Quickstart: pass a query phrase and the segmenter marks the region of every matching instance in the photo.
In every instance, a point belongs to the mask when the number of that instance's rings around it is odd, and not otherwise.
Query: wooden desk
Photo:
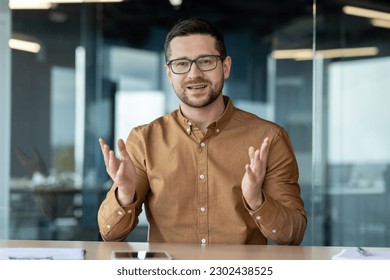
[[[58,241],[16,240],[0,240],[0,247],[36,247],[40,248],[44,247],[51,248],[84,248],[86,251],[86,260],[107,260],[111,259],[112,251],[129,250],[166,250],[176,260],[254,260],[258,259],[269,260],[331,260],[332,256],[340,252],[344,247],[299,246],[284,246],[268,245],[264,246],[248,245],[215,245],[159,243],[115,242],[81,241]],[[373,251],[388,250],[388,248],[369,248]]]

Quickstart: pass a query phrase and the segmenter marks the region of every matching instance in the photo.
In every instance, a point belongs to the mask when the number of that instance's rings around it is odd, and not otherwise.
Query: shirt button
[[[201,145],[200,146],[203,148],[207,145],[203,142],[199,144]]]
[[[261,220],[261,216],[256,216],[256,220]]]
[[[132,213],[132,210],[128,210],[127,213]]]
[[[205,178],[205,175],[202,174],[198,177],[202,180],[206,179]]]
[[[206,211],[205,207],[201,207],[200,210],[201,212],[205,212]]]
[[[276,233],[276,229],[274,229],[273,228],[272,233]]]
[[[216,132],[219,133],[220,131],[220,129],[216,129]]]
[[[117,213],[120,217],[123,213],[122,211],[118,211]]]
[[[106,227],[108,228],[108,229],[112,227],[108,224],[107,225]]]
[[[204,237],[201,241],[202,244],[206,244],[207,242],[207,241]]]

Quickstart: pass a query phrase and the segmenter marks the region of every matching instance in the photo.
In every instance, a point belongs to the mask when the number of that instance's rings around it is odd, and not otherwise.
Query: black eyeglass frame
[[[215,69],[216,69],[218,63],[216,63],[214,68],[206,70],[201,70],[196,62],[200,59],[207,57],[211,57],[216,58],[222,61],[226,58],[226,56],[216,55],[204,55],[192,60],[187,58],[180,58],[167,61],[166,64],[174,74],[180,75],[185,74],[191,71],[193,63],[195,63],[197,68],[201,71],[204,72],[211,71]],[[183,60],[187,61],[191,63],[189,68],[188,71],[182,73],[178,73],[174,71],[172,67],[172,63],[179,60]]]

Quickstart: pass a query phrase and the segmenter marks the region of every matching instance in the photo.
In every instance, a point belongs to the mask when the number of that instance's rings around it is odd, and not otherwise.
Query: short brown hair
[[[216,42],[216,48],[221,56],[226,57],[226,47],[224,41],[224,36],[214,25],[207,21],[199,18],[189,18],[191,19],[181,20],[176,23],[167,35],[164,45],[165,51],[165,57],[167,62],[170,55],[170,42],[176,37],[193,35],[194,34],[199,34],[210,35],[215,38]]]

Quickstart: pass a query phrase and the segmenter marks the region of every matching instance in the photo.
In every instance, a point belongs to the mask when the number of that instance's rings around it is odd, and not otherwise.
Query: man
[[[223,36],[212,24],[200,19],[189,19],[178,22],[168,34],[165,43],[166,73],[179,99],[179,109],[148,124],[133,128],[126,142],[118,139],[119,159],[103,139],[99,139],[107,170],[114,183],[99,209],[98,222],[102,238],[107,241],[119,241],[125,239],[136,225],[144,202],[149,226],[149,242],[156,242],[266,244],[268,239],[278,244],[298,244],[302,241],[307,221],[298,183],[298,167],[290,140],[284,129],[277,125],[234,107],[231,100],[222,93],[224,82],[229,76],[232,62],[226,51]]]

